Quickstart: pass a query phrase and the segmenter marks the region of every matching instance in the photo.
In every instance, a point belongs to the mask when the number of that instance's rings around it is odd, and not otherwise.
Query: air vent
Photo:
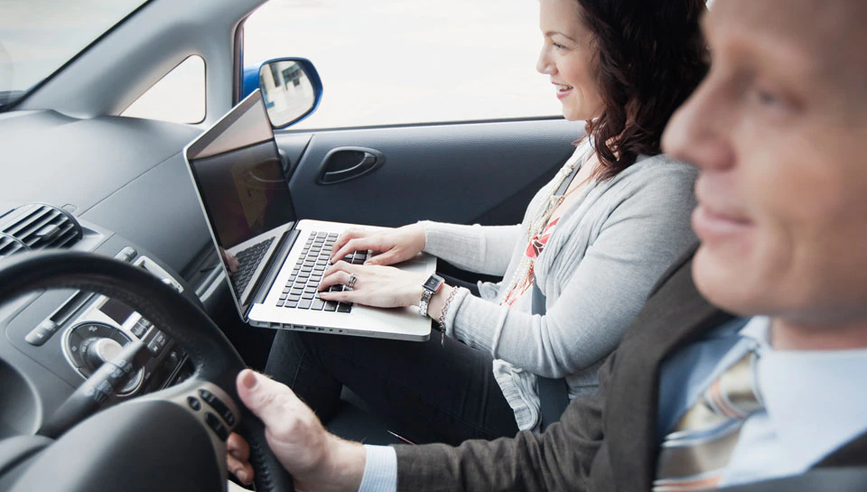
[[[29,204],[17,208],[4,215],[0,220],[0,257],[6,256],[25,249],[37,250],[51,248],[69,248],[79,240],[83,234],[82,228],[71,214],[53,206],[41,204]]]
[[[25,244],[13,236],[4,233],[0,233],[0,258],[10,255],[23,250],[27,249]]]

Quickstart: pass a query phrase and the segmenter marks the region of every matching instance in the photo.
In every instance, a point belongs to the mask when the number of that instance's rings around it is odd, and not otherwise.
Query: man
[[[457,448],[435,445],[376,448],[346,442],[326,433],[310,411],[285,387],[247,370],[238,376],[239,396],[267,425],[272,450],[295,477],[300,490],[390,490],[649,490],[696,490],[801,475],[811,470],[867,463],[867,403],[862,380],[867,369],[867,169],[862,156],[867,129],[867,3],[850,0],[718,0],[706,19],[705,30],[714,61],[708,78],[671,121],[663,142],[667,153],[697,165],[702,172],[695,189],[699,204],[692,223],[702,242],[694,258],[666,277],[614,354],[600,371],[600,395],[572,403],[559,423],[540,436],[527,433],[491,442],[469,441]],[[230,468],[243,478],[250,478],[246,448],[232,440]],[[708,305],[702,298],[741,317],[737,319]]]

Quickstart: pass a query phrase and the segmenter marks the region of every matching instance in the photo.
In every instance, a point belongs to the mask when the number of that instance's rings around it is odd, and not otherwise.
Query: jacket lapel
[[[692,281],[691,270],[691,257],[687,257],[658,288],[629,330],[617,350],[616,361],[606,403],[605,432],[612,472],[617,490],[650,490],[655,472],[655,463],[658,450],[656,444],[656,431],[658,384],[658,369],[661,361],[676,349],[689,343],[705,332],[729,320],[733,317],[710,305],[697,291]]]

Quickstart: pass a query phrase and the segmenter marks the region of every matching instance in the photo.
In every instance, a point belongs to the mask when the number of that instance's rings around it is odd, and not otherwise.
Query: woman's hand
[[[356,228],[350,229],[343,233],[333,245],[331,260],[340,259],[356,251],[370,250],[377,254],[366,261],[365,265],[390,265],[411,259],[425,247],[425,234],[423,226],[419,224],[412,224],[395,229],[383,231],[370,231]]]
[[[424,274],[405,272],[394,267],[374,265],[355,265],[340,261],[327,269],[319,284],[320,298],[326,301],[350,302],[373,307],[391,308],[417,305],[421,299],[422,287],[428,276]],[[352,274],[356,278],[351,290],[328,292],[327,289],[334,285],[350,286]]]

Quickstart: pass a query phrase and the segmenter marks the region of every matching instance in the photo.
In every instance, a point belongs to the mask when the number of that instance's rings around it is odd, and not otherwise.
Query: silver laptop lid
[[[297,219],[282,164],[260,91],[256,90],[185,148],[185,157],[214,241],[219,254],[287,224],[294,223]],[[224,254],[220,255],[234,301],[243,319],[248,303],[241,304],[241,296]]]

